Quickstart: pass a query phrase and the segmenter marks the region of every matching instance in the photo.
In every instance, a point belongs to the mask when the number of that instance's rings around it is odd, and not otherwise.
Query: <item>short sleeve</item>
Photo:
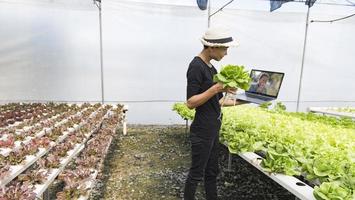
[[[222,97],[224,96],[222,92],[220,93],[218,93],[218,99],[224,98]]]
[[[187,100],[193,96],[198,94],[201,93],[202,89],[203,78],[202,73],[201,67],[198,65],[190,65],[188,70],[187,73]]]
[[[218,99],[219,101],[222,97],[223,99],[224,94],[223,96],[223,92],[219,92],[221,93],[218,93]],[[219,73],[218,72],[215,68],[216,67],[213,67],[214,73],[215,74]]]

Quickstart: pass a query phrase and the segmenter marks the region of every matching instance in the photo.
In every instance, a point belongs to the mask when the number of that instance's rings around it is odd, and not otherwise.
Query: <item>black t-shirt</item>
[[[223,93],[219,93],[214,96],[210,98],[207,102],[196,108],[196,112],[194,120],[192,123],[190,128],[191,132],[195,133],[205,138],[213,138],[218,135],[221,124],[221,120],[218,119],[221,111],[219,99],[223,97]],[[195,57],[191,62],[188,69],[187,74],[187,99],[195,95],[200,94],[204,92],[210,88],[214,84],[213,79],[213,75],[217,74],[217,70],[213,66],[209,67],[200,57]]]

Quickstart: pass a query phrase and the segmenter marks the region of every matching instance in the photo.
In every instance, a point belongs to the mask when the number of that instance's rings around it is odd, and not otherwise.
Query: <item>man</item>
[[[228,47],[233,46],[237,46],[237,44],[224,28],[209,28],[201,39],[201,41],[204,47],[201,53],[192,60],[187,71],[187,104],[188,108],[192,109],[196,108],[196,112],[194,120],[191,125],[190,130],[191,149],[192,159],[191,167],[185,184],[184,195],[184,200],[193,200],[198,183],[204,180],[205,191],[207,200],[217,200],[217,194],[216,178],[218,173],[218,156],[219,132],[221,125],[222,118],[221,111],[221,103],[225,106],[237,105],[243,103],[230,99],[224,100],[223,92],[235,94],[237,89],[235,88],[228,88],[224,89],[222,83],[213,83],[213,76],[218,72],[210,62],[212,60],[220,61],[227,53]]]
[[[267,90],[266,85],[269,79],[269,75],[266,73],[261,73],[259,77],[258,82],[254,83],[252,83],[248,91],[253,92],[255,92],[265,94],[267,93]]]

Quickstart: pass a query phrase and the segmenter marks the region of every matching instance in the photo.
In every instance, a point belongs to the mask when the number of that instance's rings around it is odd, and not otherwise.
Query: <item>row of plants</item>
[[[101,106],[98,104],[92,106],[88,104],[85,104],[79,107],[72,105],[66,110],[62,110],[63,112],[43,121],[37,123],[31,126],[25,126],[22,130],[15,129],[17,130],[10,129],[11,131],[7,130],[5,134],[4,133],[0,139],[0,154],[6,157],[10,153],[13,151],[17,151],[34,140],[38,140],[44,135],[49,133],[49,134],[53,135],[52,132],[59,132],[59,136],[62,130],[57,130],[61,125],[63,130],[67,128],[65,127],[70,127],[81,121],[81,118],[85,118]],[[64,128],[62,125],[64,124]]]
[[[49,104],[51,105],[46,105],[46,109],[50,111],[45,112],[47,113],[42,113],[42,115],[38,115],[34,116],[15,125],[7,126],[0,129],[0,136],[2,136],[11,133],[18,133],[23,131],[29,129],[34,126],[38,126],[42,123],[45,123],[47,120],[58,117],[60,115],[72,110],[76,110],[80,108],[79,107],[75,105],[76,106],[69,106],[66,104]]]
[[[43,123],[48,119],[55,117],[66,112],[85,108],[92,107],[96,108],[96,109],[102,105],[98,104],[92,105],[87,103],[81,104],[71,104],[59,103],[61,104],[53,103],[49,103],[45,104],[41,104],[41,106],[36,106],[42,108],[43,112],[41,110],[27,109],[28,110],[35,113],[42,113],[34,115],[30,113],[26,119],[22,121],[15,124],[13,124],[0,128],[0,137],[8,132],[20,132],[29,128],[33,126],[37,126],[42,123]],[[19,111],[22,112],[27,112],[25,111]],[[13,112],[15,111],[10,111]]]
[[[23,130],[9,131],[5,134],[2,136],[6,136],[0,140],[0,148],[8,148],[12,149],[16,146],[15,144],[16,142],[20,145],[24,143],[24,141],[31,139],[37,135],[38,135],[38,133],[42,131],[46,132],[50,131],[50,128],[59,126],[63,123],[67,123],[69,118],[74,115],[81,111],[82,110],[76,109],[69,111],[56,116],[39,123],[33,126],[27,128]]]
[[[66,137],[61,139],[61,140],[57,145],[50,149],[49,153],[44,157],[39,160],[30,168],[26,172],[21,174],[0,192],[0,199],[35,199],[39,191],[43,191],[43,184],[46,183],[45,186],[49,185],[58,174],[60,170],[59,168],[64,168],[71,158],[77,154],[82,148],[86,140],[96,131],[100,128],[102,120],[111,106],[106,106],[96,111],[91,113],[87,113],[83,112],[81,117],[86,121],[79,122],[79,126],[76,128],[72,128],[71,131],[67,132]],[[74,124],[78,124],[78,122],[73,122],[71,120],[67,121]],[[59,137],[64,137],[62,136],[55,136],[54,138],[59,140]]]
[[[278,104],[274,109],[270,110],[246,105],[227,108],[223,108],[223,112],[224,116],[221,130],[220,139],[222,143],[227,143],[230,153],[257,152],[264,157],[261,164],[264,170],[271,173],[281,173],[296,176],[308,180],[311,185],[314,185],[314,195],[316,199],[344,199],[348,200],[355,199],[355,122],[347,118],[339,118],[324,116],[320,116],[309,113],[296,113],[286,112],[284,106]]]
[[[345,116],[341,117],[337,117],[311,112],[287,112],[285,107],[281,102],[277,102],[273,109],[268,109],[269,112],[274,112],[281,113],[284,115],[286,115],[299,118],[303,120],[312,121],[320,123],[328,124],[334,126],[342,128],[350,128],[355,129],[355,124],[352,118]],[[266,109],[270,107],[271,103],[272,102],[269,102],[262,104],[258,107]],[[334,110],[337,110],[337,108],[334,108]]]
[[[35,103],[33,104],[19,104],[15,106],[7,107],[7,109],[3,109],[0,113],[0,127],[6,127],[6,126],[14,124],[16,122],[21,122],[25,120],[28,120],[32,118],[39,118],[46,115],[51,113],[53,111],[50,106],[49,108],[44,104]]]
[[[9,153],[20,150],[24,146],[28,145],[30,143],[36,143],[36,140],[39,140],[42,136],[47,135],[55,135],[56,132],[60,132],[68,128],[81,121],[81,115],[87,115],[93,112],[93,108],[74,109],[51,118],[44,121],[34,126],[29,127],[22,131],[10,132],[4,135],[0,141],[0,154],[7,158]]]
[[[353,107],[346,107],[342,108],[337,108],[336,111],[341,112],[351,113],[355,113],[355,108]]]
[[[88,109],[82,112],[80,112],[73,116],[68,117],[70,120],[66,119],[60,123],[57,124],[49,130],[42,135],[32,138],[29,143],[26,144],[15,150],[10,152],[8,156],[0,156],[1,160],[1,167],[0,180],[2,185],[7,183],[9,181],[7,176],[11,174],[17,174],[22,171],[26,169],[26,166],[29,167],[28,165],[33,159],[37,160],[45,154],[42,154],[49,151],[67,137],[67,135],[75,131],[74,125],[82,122],[86,123],[87,117],[96,111],[93,109]],[[43,151],[39,152],[41,147]],[[5,176],[6,178],[6,183],[5,180]]]
[[[38,105],[38,103],[24,103],[20,102],[22,103],[10,103],[2,105],[0,105],[0,113],[5,112],[10,110],[14,110],[18,108],[23,108],[21,109],[31,107],[33,105]]]
[[[317,109],[328,111],[337,112],[342,113],[355,114],[355,107],[351,107],[349,106],[347,107],[320,107]]]
[[[119,107],[113,111],[112,115],[104,120],[102,124],[102,127],[96,135],[87,143],[86,147],[77,159],[64,171],[59,176],[59,180],[61,180],[65,183],[62,191],[58,192],[56,196],[58,200],[66,200],[85,199],[89,198],[90,190],[94,187],[94,183],[97,176],[103,167],[103,163],[108,152],[108,149],[112,141],[115,134],[117,128],[117,124],[121,122],[122,118],[122,113],[121,111],[122,107]]]

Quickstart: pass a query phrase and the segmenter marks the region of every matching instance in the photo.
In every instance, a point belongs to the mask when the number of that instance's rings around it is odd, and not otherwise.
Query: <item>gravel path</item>
[[[143,199],[148,200],[163,199],[172,200],[179,199],[185,177],[184,171],[188,168],[190,158],[189,151],[189,146],[186,137],[184,126],[160,126],[138,125],[128,125],[128,136],[119,136],[116,142],[113,146],[108,157],[108,161],[105,168],[104,174],[106,174],[103,189],[103,195],[95,197],[94,199],[113,199],[118,200]]]
[[[127,136],[118,135],[111,147],[105,165],[102,175],[102,180],[97,184],[97,188],[91,199],[137,200],[182,200],[184,182],[190,163],[190,148],[187,137],[185,133],[185,126],[129,125]],[[220,153],[220,167],[221,171],[218,181],[219,200],[293,200],[294,196],[289,193],[277,184],[242,159],[237,156],[233,156],[232,172],[227,172],[227,149],[222,147]],[[199,186],[195,200],[203,200],[204,198],[202,186]]]

